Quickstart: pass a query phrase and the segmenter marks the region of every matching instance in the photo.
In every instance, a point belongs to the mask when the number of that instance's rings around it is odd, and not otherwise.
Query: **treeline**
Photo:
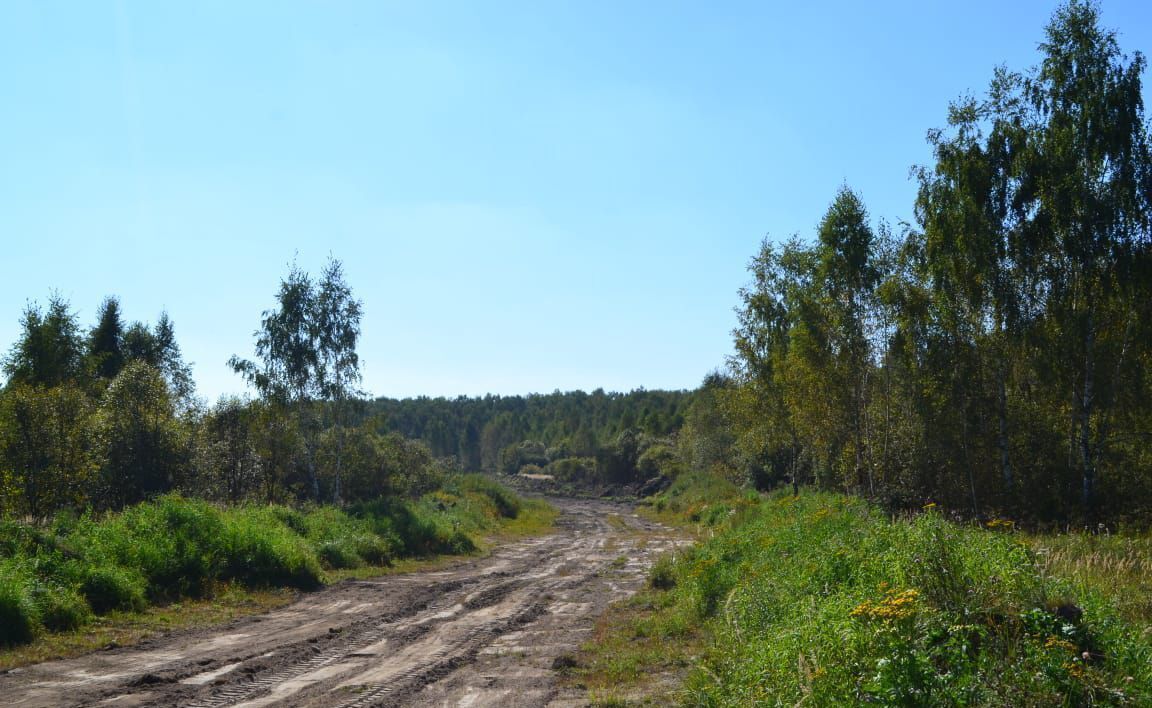
[[[638,389],[628,393],[605,392],[599,388],[591,393],[580,391],[522,396],[499,396],[444,398],[378,399],[371,404],[371,411],[380,416],[386,429],[426,443],[433,455],[454,458],[464,469],[513,474],[520,472],[545,472],[576,482],[625,483],[644,480],[660,471],[655,465],[640,461],[648,452],[648,460],[667,458],[693,398],[692,392]]]
[[[708,378],[692,426],[701,464],[767,484],[787,482],[856,491],[908,506],[935,501],[979,515],[997,511],[1048,520],[1152,519],[1152,344],[1152,162],[1141,96],[1142,55],[1123,56],[1113,33],[1099,28],[1097,6],[1075,0],[1058,9],[1047,28],[1039,65],[1021,74],[1000,68],[984,96],[963,98],[949,107],[947,128],[928,133],[936,163],[917,169],[916,221],[897,236],[884,222],[874,227],[859,196],[846,186],[838,192],[812,239],[793,238],[779,246],[766,241],[749,266],[753,281],[743,290],[730,372]]]
[[[41,521],[61,509],[117,510],[172,491],[199,498],[237,503],[248,500],[268,502],[348,502],[388,496],[415,497],[437,487],[453,466],[449,460],[437,460],[425,445],[386,430],[368,411],[359,390],[359,362],[355,349],[359,334],[360,305],[344,281],[339,261],[331,261],[318,279],[294,267],[279,287],[276,307],[264,313],[256,339],[256,361],[234,357],[230,364],[257,389],[258,399],[227,397],[210,406],[196,398],[189,367],[181,356],[172,320],[163,313],[155,324],[124,322],[117,298],[105,298],[92,325],[85,329],[66,300],[53,295],[45,308],[31,303],[23,315],[20,335],[2,361],[7,384],[0,391],[0,514]]]

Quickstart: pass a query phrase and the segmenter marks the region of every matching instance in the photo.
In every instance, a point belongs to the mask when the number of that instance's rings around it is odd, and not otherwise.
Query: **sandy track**
[[[213,629],[179,634],[133,647],[99,652],[75,659],[44,663],[0,675],[0,704],[31,708],[53,706],[194,706],[204,708],[282,706],[533,706],[584,705],[582,695],[558,689],[553,663],[588,638],[594,620],[608,604],[637,590],[654,556],[679,542],[675,535],[633,514],[627,506],[591,501],[553,500],[563,511],[556,534],[507,544],[485,559],[467,561],[446,570],[347,582],[306,596],[289,607]]]

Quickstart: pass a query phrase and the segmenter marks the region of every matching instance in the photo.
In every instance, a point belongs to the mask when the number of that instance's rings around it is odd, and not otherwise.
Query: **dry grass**
[[[605,517],[605,521],[616,531],[622,532],[630,530],[630,527],[624,519],[618,514],[611,513]]]
[[[1030,537],[1030,543],[1041,559],[1045,573],[1068,580],[1078,587],[1106,596],[1124,620],[1152,627],[1152,537],[1142,536],[1073,533]]]

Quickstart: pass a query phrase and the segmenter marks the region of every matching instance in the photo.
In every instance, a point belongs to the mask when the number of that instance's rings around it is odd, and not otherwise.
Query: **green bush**
[[[477,549],[475,543],[464,531],[457,527],[459,517],[449,518],[445,509],[440,509],[435,500],[427,498],[419,502],[395,499],[382,499],[357,505],[352,512],[370,524],[374,532],[385,538],[394,539],[399,555],[421,557],[445,553],[455,554],[472,552]]]
[[[138,571],[132,571],[113,564],[86,566],[80,573],[79,591],[84,596],[94,612],[101,615],[114,610],[133,611],[142,611],[147,605],[146,588],[147,582]]]
[[[254,587],[283,586],[304,589],[314,589],[322,585],[323,579],[319,559],[305,539],[295,533],[279,519],[274,509],[253,507],[238,509],[227,515],[223,536],[223,577],[237,580]]]
[[[38,582],[33,587],[31,598],[37,609],[38,618],[43,627],[51,631],[61,631],[79,628],[91,621],[92,611],[84,597],[74,589],[49,582]]]
[[[491,500],[500,516],[506,518],[516,518],[520,512],[521,506],[519,498],[510,490],[491,479],[480,474],[459,475],[458,487],[464,492],[473,492],[481,494]]]
[[[298,510],[288,507],[280,505],[276,505],[268,507],[270,513],[281,523],[286,526],[299,536],[307,536],[309,528],[306,514]]]
[[[111,563],[138,570],[146,580],[148,596],[157,601],[170,600],[185,596],[201,596],[209,593],[220,571],[220,540],[224,533],[223,513],[207,502],[190,500],[174,495],[168,495],[153,502],[140,504],[100,522],[90,522],[79,526],[70,539],[72,548],[97,564]]]
[[[670,499],[692,499],[683,512],[716,523],[708,538],[673,561],[661,559],[649,575],[649,585],[661,589],[658,614],[633,628],[637,634],[654,635],[689,618],[712,638],[699,668],[690,673],[684,693],[686,703],[704,705],[812,704],[817,705],[1056,705],[1145,704],[1152,700],[1152,645],[1136,626],[1125,625],[1105,602],[1047,574],[1019,536],[950,523],[931,511],[911,519],[891,520],[861,500],[829,494],[775,495],[753,505],[737,497],[727,515],[712,518],[709,492],[685,489]]]
[[[310,511],[301,518],[305,537],[316,546],[320,558],[327,567],[335,569],[360,567],[366,564],[379,565],[388,565],[392,554],[388,540],[374,533],[370,524],[331,507],[323,507]]]
[[[656,560],[651,569],[648,576],[648,585],[657,590],[671,590],[676,586],[676,582],[673,559],[668,555],[662,555]]]
[[[50,537],[38,528],[8,519],[0,519],[0,558],[35,555],[41,548],[49,547],[53,545]]]
[[[18,562],[11,560],[0,560],[0,646],[9,646],[28,642],[32,640],[40,627],[38,609],[32,598],[32,588],[34,581],[30,572]]]
[[[364,566],[364,560],[346,544],[339,541],[329,541],[321,543],[315,550],[323,567],[329,569],[345,569],[358,568]]]

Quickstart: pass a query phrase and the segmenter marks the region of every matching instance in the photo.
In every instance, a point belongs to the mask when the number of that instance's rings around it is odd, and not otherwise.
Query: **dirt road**
[[[112,649],[69,660],[44,663],[0,675],[0,704],[15,706],[191,706],[210,708],[229,706],[573,706],[587,703],[580,694],[559,688],[554,663],[586,640],[596,617],[609,603],[636,591],[654,557],[679,541],[673,534],[635,515],[628,507],[605,502],[557,500],[562,512],[556,533],[503,546],[487,558],[466,561],[445,570],[346,582],[305,596],[289,607],[218,628],[168,636],[136,647]]]

